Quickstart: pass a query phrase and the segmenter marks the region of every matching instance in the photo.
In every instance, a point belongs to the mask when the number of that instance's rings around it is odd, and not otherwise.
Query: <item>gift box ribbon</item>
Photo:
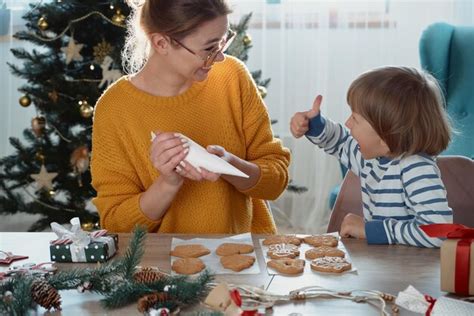
[[[469,295],[470,252],[471,248],[471,244],[474,240],[474,229],[468,227],[460,224],[432,224],[428,225],[421,225],[420,227],[429,237],[433,237],[453,239],[460,239],[457,244],[456,250],[455,273],[455,292],[462,295]]]
[[[50,242],[54,245],[72,244],[70,246],[71,255],[73,262],[86,262],[85,248],[92,242],[107,243],[111,254],[115,252],[115,244],[112,238],[102,237],[107,234],[107,230],[101,230],[90,233],[90,234],[82,230],[80,220],[77,216],[69,221],[72,225],[70,230],[55,222],[50,224],[52,230],[59,238]]]

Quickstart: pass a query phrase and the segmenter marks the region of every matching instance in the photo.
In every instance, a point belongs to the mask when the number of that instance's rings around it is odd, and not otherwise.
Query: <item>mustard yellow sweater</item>
[[[287,187],[290,153],[272,133],[268,114],[251,77],[244,64],[232,57],[227,57],[224,61],[214,65],[206,81],[195,83],[181,95],[170,97],[154,96],[138,89],[124,76],[107,89],[96,104],[93,127],[91,170],[93,187],[97,190],[97,196],[93,201],[99,211],[101,226],[113,232],[130,232],[136,224],[146,225],[149,232],[178,233],[275,233],[276,229],[272,216],[264,200],[275,200]],[[245,191],[240,191],[223,179],[213,182],[197,182],[187,179],[163,217],[157,221],[150,220],[140,209],[139,198],[160,175],[149,160],[150,132],[156,130],[183,133],[204,147],[214,144],[221,145],[228,151],[245,160],[253,162],[260,167],[261,175],[256,185]]]

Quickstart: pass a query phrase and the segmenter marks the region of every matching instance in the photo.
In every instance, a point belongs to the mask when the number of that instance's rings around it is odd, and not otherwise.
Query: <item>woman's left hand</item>
[[[222,146],[216,145],[210,145],[206,148],[209,153],[214,154],[226,161],[230,163],[231,156]]]
[[[205,180],[214,182],[218,180],[221,175],[217,173],[214,173],[203,168],[194,168],[191,164],[186,162],[187,161],[182,161],[178,167],[176,168],[176,172],[180,175],[195,181],[201,181]],[[212,154],[214,154],[227,161],[231,160],[230,159],[230,155],[223,147],[216,145],[211,145],[207,147],[207,151]]]

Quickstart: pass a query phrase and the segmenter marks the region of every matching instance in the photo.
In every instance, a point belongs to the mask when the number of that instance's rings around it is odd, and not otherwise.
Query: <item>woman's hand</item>
[[[322,96],[318,95],[314,100],[312,109],[304,112],[299,112],[295,113],[291,120],[290,125],[290,130],[292,134],[295,138],[299,138],[303,136],[309,129],[309,120],[317,116],[320,112],[320,108],[322,100]]]
[[[150,159],[154,166],[160,173],[160,175],[167,184],[174,186],[179,186],[182,184],[183,180],[182,176],[177,173],[177,168],[186,156],[189,150],[189,145],[186,139],[177,133],[165,132],[155,132],[156,136],[152,143],[150,151]]]
[[[211,172],[203,168],[196,168],[186,161],[182,161],[176,168],[177,173],[183,177],[185,177],[195,181],[201,181],[205,180],[214,182],[220,178],[220,174]],[[212,154],[216,155],[227,161],[231,160],[230,159],[230,155],[223,147],[216,145],[212,145],[207,147],[207,151]]]

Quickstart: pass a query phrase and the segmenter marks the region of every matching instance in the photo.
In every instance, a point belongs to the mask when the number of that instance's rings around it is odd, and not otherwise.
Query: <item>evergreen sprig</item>
[[[156,282],[146,284],[135,281],[134,276],[137,266],[141,260],[144,253],[145,238],[147,233],[145,228],[136,226],[125,255],[120,258],[110,261],[95,268],[79,268],[59,272],[44,279],[56,290],[64,290],[75,289],[87,282],[91,285],[90,291],[95,292],[104,296],[102,303],[104,307],[110,309],[124,306],[132,303],[136,303],[139,298],[147,294],[167,292],[169,299],[157,303],[156,308],[166,307],[171,310],[177,307],[185,307],[197,303],[205,297],[209,290],[208,284],[213,280],[213,276],[206,270],[197,278],[193,280],[187,277],[179,276],[167,276]],[[28,315],[35,304],[32,298],[31,287],[34,281],[41,277],[28,274],[19,274],[0,284],[0,315],[12,315],[17,316]],[[10,292],[12,296],[8,297]]]

